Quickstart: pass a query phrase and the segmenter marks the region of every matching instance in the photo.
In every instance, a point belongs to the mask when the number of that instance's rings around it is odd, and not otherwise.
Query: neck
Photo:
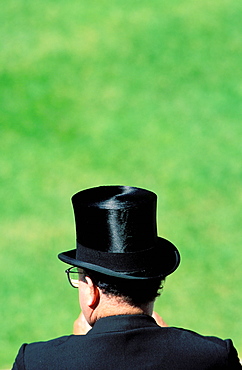
[[[132,306],[125,302],[123,302],[115,298],[108,298],[105,302],[104,300],[97,309],[95,313],[95,321],[103,317],[105,317],[117,315],[138,315],[136,314],[152,315],[153,311],[154,302],[150,302],[147,304],[141,305],[137,307],[136,306]]]

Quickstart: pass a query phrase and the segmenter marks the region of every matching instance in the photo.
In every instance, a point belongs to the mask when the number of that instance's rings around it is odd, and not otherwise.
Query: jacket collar
[[[151,316],[145,315],[139,314],[141,315],[122,315],[110,316],[102,318],[97,321],[93,327],[87,334],[88,335],[107,332],[117,332],[135,329],[142,327],[157,327],[155,320]]]

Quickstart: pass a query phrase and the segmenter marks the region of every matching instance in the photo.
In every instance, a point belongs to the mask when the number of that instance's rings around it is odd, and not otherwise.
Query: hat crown
[[[154,245],[157,238],[156,217],[156,207],[157,197],[153,192],[143,189],[126,186],[101,186],[99,187],[84,190],[75,194],[72,199],[76,225],[76,234],[77,242],[85,247],[97,250],[102,252],[119,253],[135,252],[151,248]]]

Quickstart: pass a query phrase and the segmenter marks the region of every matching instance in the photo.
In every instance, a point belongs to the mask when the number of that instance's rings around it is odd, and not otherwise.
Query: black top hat
[[[126,186],[102,186],[84,190],[77,193],[72,197],[76,226],[77,248],[57,255],[61,260],[71,265],[88,269],[111,276],[129,279],[149,279],[166,276],[174,272],[180,262],[180,256],[178,250],[172,243],[165,239],[157,236],[156,219],[156,209],[157,197],[155,193],[144,189]]]

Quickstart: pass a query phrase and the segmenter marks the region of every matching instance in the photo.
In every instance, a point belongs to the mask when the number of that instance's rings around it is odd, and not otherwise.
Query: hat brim
[[[136,253],[112,253],[102,252],[90,249],[90,258],[85,254],[85,258],[76,258],[77,249],[70,250],[59,254],[58,257],[61,261],[73,266],[84,268],[117,278],[142,280],[146,280],[158,278],[164,278],[174,272],[180,264],[180,255],[176,247],[169,241],[161,237],[157,237],[156,245],[148,250]],[[122,267],[127,268],[124,272]],[[85,252],[89,249],[85,248]]]

